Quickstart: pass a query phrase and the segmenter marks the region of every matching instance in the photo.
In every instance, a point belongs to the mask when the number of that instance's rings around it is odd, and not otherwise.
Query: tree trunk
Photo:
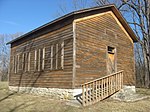
[[[150,1],[148,1],[149,3],[148,3],[149,5],[148,5],[149,8],[148,9],[148,43],[149,43],[148,45],[148,49],[149,49],[149,78],[150,78]],[[150,80],[150,79],[149,80]],[[150,86],[149,87],[150,87]]]
[[[0,83],[2,79],[1,73],[0,76]]]
[[[143,52],[144,56],[144,62],[145,66],[144,64],[145,68],[145,87],[148,88],[150,87],[150,75],[149,68],[150,70],[149,65],[149,56],[147,56],[147,53],[144,49],[144,54]]]
[[[147,11],[148,9],[147,13],[148,12],[147,16],[148,20],[147,22],[148,32],[148,39],[147,37],[148,41],[148,45],[147,47],[148,51],[147,58],[148,64],[147,62],[148,66],[148,71],[147,69],[148,73],[148,81],[149,79],[147,86],[149,89],[150,87],[150,1],[148,0],[148,6]]]
[[[150,88],[150,58],[149,53],[150,55],[150,48],[149,50],[150,47],[149,41],[150,42],[149,36],[150,36],[148,33],[147,35],[143,35],[147,38],[143,40],[144,44],[144,46],[142,46],[143,50],[144,62],[144,64],[145,68],[144,66],[145,70],[145,86],[146,88]]]

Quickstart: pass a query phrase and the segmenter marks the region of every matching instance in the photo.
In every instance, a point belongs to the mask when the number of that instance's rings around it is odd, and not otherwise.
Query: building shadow
[[[14,92],[12,93],[1,99],[0,98],[0,102],[1,102],[6,99],[12,96],[18,92]]]

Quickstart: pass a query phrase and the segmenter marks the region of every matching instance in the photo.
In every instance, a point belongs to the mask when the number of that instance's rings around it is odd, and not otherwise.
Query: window
[[[61,68],[64,69],[64,40],[61,44]]]
[[[18,63],[19,61],[18,66],[18,71],[20,72],[22,69],[22,54],[20,52],[18,56],[19,56],[18,59]]]
[[[36,72],[37,68],[37,50],[35,50],[34,61],[34,69]]]
[[[45,62],[45,48],[44,46],[42,53],[42,70],[44,70]]]
[[[17,68],[16,66],[17,70],[15,71],[19,72],[19,63],[20,65],[19,60],[19,56],[21,55],[17,54]]]
[[[38,49],[38,71],[40,71],[41,63],[41,49]]]
[[[60,42],[59,42],[51,45],[50,48],[46,49],[46,47],[41,48],[37,49],[35,49],[34,53],[33,51],[33,55],[31,55],[31,52],[26,52],[20,53],[14,56],[13,57],[13,72],[16,73],[22,71],[26,72],[30,71],[32,67],[31,66],[31,62],[33,62],[33,66],[34,71],[39,71],[44,70],[46,66],[44,65],[48,63],[46,62],[45,61],[45,56],[48,56],[44,54],[46,54],[46,50],[51,50],[47,52],[51,53],[50,54],[50,56],[46,57],[48,62],[51,65],[48,65],[49,69],[52,70],[59,70],[64,69],[64,41]],[[34,57],[31,57],[32,56]],[[32,60],[33,58],[33,61]]]
[[[24,71],[27,72],[27,66],[28,68],[27,64],[28,66],[28,60],[27,62],[28,56],[27,58],[27,53],[24,53]]]
[[[19,58],[20,60],[20,54],[15,55],[17,56],[13,56],[13,71],[14,73],[18,73],[20,69],[20,63]]]
[[[59,61],[58,56],[58,52],[59,54],[58,49],[58,44],[56,44],[56,69],[58,69],[58,59]]]
[[[29,52],[25,52],[27,53],[21,53],[23,54],[20,53],[15,56],[13,56],[13,72],[15,73],[19,73],[21,71],[26,71],[24,72],[30,71],[30,59],[31,53]]]
[[[13,72],[16,73],[17,73],[16,64],[17,66],[16,61],[16,56],[13,56]]]
[[[27,70],[28,71],[30,71],[30,57],[31,53],[29,51],[28,56],[28,60],[27,65],[28,63],[27,67],[28,65]]]
[[[51,59],[50,57],[51,63],[51,70],[53,70],[53,45],[51,45]]]
[[[22,57],[22,71],[24,71],[25,66],[24,62],[25,64],[25,54],[23,52]]]
[[[115,52],[115,48],[113,47],[108,46],[108,53],[114,54]]]
[[[28,53],[24,53],[24,64],[23,62],[24,66],[24,70],[25,72],[30,71],[30,52],[26,52]]]
[[[44,48],[35,50],[35,54],[34,63],[34,67],[35,71],[38,70],[39,71],[44,70],[45,64],[45,46]]]
[[[64,68],[64,42],[60,42],[62,43],[57,43],[53,45],[52,44],[50,48],[51,50],[51,54],[50,63],[51,61],[50,65],[51,65],[50,69],[53,70],[59,70]]]

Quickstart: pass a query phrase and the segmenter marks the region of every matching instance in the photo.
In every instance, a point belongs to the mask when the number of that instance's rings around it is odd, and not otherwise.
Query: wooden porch
[[[120,71],[109,75],[95,80],[82,84],[82,105],[85,106],[91,105],[95,103],[108,97],[121,89],[122,89],[123,85],[123,71]]]

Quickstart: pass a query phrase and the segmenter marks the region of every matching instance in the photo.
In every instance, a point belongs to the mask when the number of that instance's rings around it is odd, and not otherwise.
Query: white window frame
[[[59,67],[57,66],[59,65],[58,62],[59,59],[57,58],[60,58],[60,62],[61,67],[60,65],[61,69],[62,69],[64,69],[64,41],[62,41],[60,45],[61,46],[61,50],[60,48],[61,52],[60,57],[59,56],[58,54],[59,50],[58,47],[59,49],[59,44],[57,44],[59,43],[55,44],[56,48],[56,58],[55,62],[56,60],[56,66],[55,64],[56,70],[60,69]],[[54,51],[53,53],[54,47],[54,45],[52,45],[50,46],[51,52],[51,58],[49,59],[51,59],[50,63],[51,67],[50,65],[50,70],[54,70],[53,66],[54,56],[53,58],[54,54]]]
[[[24,64],[25,62],[25,70],[23,71],[27,72],[28,70],[28,55],[29,54],[25,53]]]
[[[34,69],[36,72],[37,68],[37,50],[35,48],[34,60]]]
[[[17,72],[19,72],[19,60],[20,56],[21,55],[17,54]]]
[[[45,48],[44,46],[43,50],[42,54],[43,52],[42,61],[42,70],[44,70],[45,62]]]
[[[28,56],[28,62],[27,65],[28,63],[27,71],[30,71],[30,57],[31,53],[29,51]]]
[[[37,50],[39,51],[38,54],[39,55],[38,58],[38,71],[42,70],[41,69],[41,49]]]
[[[25,68],[25,54],[23,52],[22,57],[22,70],[26,69]]]
[[[58,44],[56,44],[56,71],[58,68]]]
[[[17,73],[16,68],[16,56],[13,56],[13,69],[14,73]]]
[[[53,51],[54,45],[51,45],[51,59],[50,57],[51,61],[51,68],[49,69],[53,70]]]
[[[61,44],[61,68],[64,69],[64,40]]]

